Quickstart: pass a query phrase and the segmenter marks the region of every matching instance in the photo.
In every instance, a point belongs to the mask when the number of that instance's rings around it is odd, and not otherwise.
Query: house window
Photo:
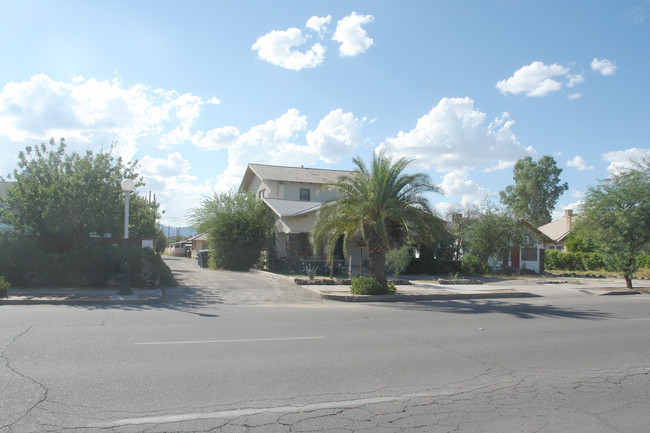
[[[522,248],[521,251],[521,257],[522,261],[537,261],[537,249],[535,248]]]
[[[300,200],[303,201],[310,201],[310,189],[306,188],[301,188],[300,191]]]
[[[562,245],[557,245],[556,248],[556,250],[560,251],[564,251],[562,250],[564,249]]]
[[[265,197],[265,193],[266,191],[267,190],[263,189],[259,191],[258,196],[261,199]]]

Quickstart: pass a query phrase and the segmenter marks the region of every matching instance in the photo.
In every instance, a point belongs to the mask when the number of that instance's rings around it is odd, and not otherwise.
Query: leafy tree
[[[207,233],[211,254],[211,264],[219,268],[234,270],[247,270],[259,260],[262,251],[268,248],[271,238],[271,230],[273,226],[273,220],[268,208],[262,201],[256,198],[253,194],[241,191],[230,191],[222,193],[215,193],[213,197],[205,199],[192,215],[192,221],[199,231]]]
[[[18,154],[18,166],[9,177],[15,181],[7,192],[6,205],[0,209],[0,218],[18,230],[43,235],[86,236],[93,233],[99,235],[110,234],[117,236],[123,232],[124,206],[124,196],[119,183],[125,178],[138,179],[136,170],[137,162],[123,163],[121,159],[113,157],[110,152],[101,151],[96,154],[88,150],[83,156],[75,152],[67,154],[65,140],[61,139],[58,146],[52,138],[47,145],[29,146]],[[135,237],[153,237],[155,230],[155,220],[158,206],[134,194],[131,198],[131,212],[130,221],[133,228],[131,235]],[[144,186],[139,179],[136,186]]]
[[[513,248],[528,246],[532,244],[532,239],[530,239],[530,233],[524,223],[514,218],[509,214],[490,205],[486,204],[483,210],[472,222],[467,230],[467,248],[470,255],[478,257],[484,265],[488,264],[489,259]]]
[[[387,252],[386,257],[386,264],[387,268],[391,270],[394,274],[394,281],[397,281],[399,274],[403,272],[407,268],[411,261],[413,257],[412,253],[412,249],[410,245],[403,245],[402,247],[393,249]]]
[[[559,198],[568,188],[568,184],[559,182],[562,169],[558,168],[553,157],[546,155],[536,162],[529,156],[521,159],[515,164],[513,172],[514,185],[509,185],[505,190],[500,192],[501,202],[508,207],[515,217],[526,220],[537,227],[552,221],[551,214]]]
[[[480,212],[478,206],[470,204],[466,206],[452,205],[448,210],[446,216],[447,226],[450,233],[454,235],[455,239],[452,246],[453,256],[454,259],[458,259],[462,256],[463,248],[467,241],[467,233],[470,226],[475,219],[479,216]]]
[[[597,186],[589,188],[585,196],[581,217],[578,221],[578,227],[582,233],[589,237],[595,244],[610,268],[622,272],[628,288],[632,289],[632,276],[638,268],[637,257],[646,251],[650,245],[650,157],[637,162],[630,168],[621,169],[605,180],[601,180]]]
[[[347,245],[352,242],[368,250],[370,275],[378,281],[384,290],[388,290],[385,266],[385,256],[390,249],[409,243],[421,243],[430,244],[445,231],[443,221],[434,214],[427,199],[422,195],[429,192],[438,192],[438,188],[432,184],[429,177],[424,173],[408,174],[403,173],[410,162],[403,158],[394,163],[382,153],[373,157],[370,168],[359,158],[352,159],[357,167],[351,177],[342,177],[335,183],[324,186],[338,193],[338,198],[325,202],[322,208],[319,219],[311,234],[312,241],[316,250],[320,250],[326,244],[328,257],[331,262],[336,246],[336,240],[342,237],[344,245],[343,250],[347,253]]]

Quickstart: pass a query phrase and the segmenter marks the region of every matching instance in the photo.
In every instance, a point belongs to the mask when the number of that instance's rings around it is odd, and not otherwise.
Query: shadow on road
[[[407,310],[439,312],[457,314],[492,314],[494,313],[510,315],[522,319],[533,319],[542,317],[557,318],[569,318],[585,320],[601,320],[615,318],[610,314],[594,310],[579,310],[568,308],[562,308],[550,305],[536,305],[520,302],[510,302],[502,300],[451,300],[449,301],[431,301],[425,302],[392,304],[391,308],[399,308]]]

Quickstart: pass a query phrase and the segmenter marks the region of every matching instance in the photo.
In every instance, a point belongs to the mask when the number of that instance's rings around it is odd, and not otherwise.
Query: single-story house
[[[549,250],[566,251],[565,242],[574,225],[576,216],[573,215],[573,211],[570,209],[565,209],[563,217],[562,217],[540,227],[537,229],[548,238],[548,241],[544,243],[544,248]]]
[[[185,242],[191,242],[191,252],[192,256],[196,256],[197,251],[206,250],[210,247],[208,247],[207,233],[200,233],[196,235],[187,239]]]
[[[520,222],[525,225],[529,232],[529,240],[530,244],[527,246],[510,248],[509,250],[502,252],[488,261],[488,265],[494,269],[498,269],[506,267],[510,269],[518,269],[532,271],[536,273],[540,273],[544,272],[544,263],[545,245],[552,243],[552,240],[545,234],[531,224],[525,221]]]

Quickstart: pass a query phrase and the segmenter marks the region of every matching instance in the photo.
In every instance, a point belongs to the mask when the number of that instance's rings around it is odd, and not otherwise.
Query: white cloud
[[[118,79],[100,81],[76,76],[69,82],[54,81],[45,74],[38,74],[31,77],[29,81],[7,83],[0,94],[0,135],[16,143],[39,142],[52,137],[65,137],[69,144],[77,143],[97,145],[117,142],[114,152],[127,160],[132,159],[139,147],[151,147],[159,149],[167,149],[190,138],[190,128],[199,116],[200,107],[207,103],[219,103],[215,98],[205,101],[198,96],[153,88],[140,84],[125,88]]]
[[[575,100],[579,99],[584,95],[581,93],[572,93],[567,95],[567,98],[571,100]]]
[[[193,142],[199,147],[205,150],[215,150],[227,149],[234,144],[235,144],[241,132],[234,126],[228,126],[220,128],[213,129],[207,132],[199,131],[193,138]]]
[[[574,158],[568,160],[567,163],[568,166],[577,168],[579,171],[592,170],[594,169],[594,166],[588,166],[583,158],[579,156],[575,156]]]
[[[415,160],[414,165],[425,169],[434,168],[440,172],[451,172],[459,170],[469,170],[489,166],[488,170],[497,170],[512,167],[517,160],[524,156],[535,154],[531,147],[525,148],[520,144],[511,128],[514,123],[509,117],[507,113],[486,125],[486,114],[474,109],[474,100],[467,98],[444,98],[427,114],[418,119],[415,128],[408,132],[400,131],[396,137],[388,138],[376,150],[384,150],[388,155]]]
[[[552,214],[552,220],[556,220],[561,218],[565,215],[565,210],[573,210],[574,215],[580,212],[584,203],[584,200],[579,200],[577,201],[555,209]]]
[[[592,70],[602,75],[606,76],[610,76],[615,74],[617,68],[615,64],[609,60],[605,59],[599,60],[598,58],[594,58],[592,62],[591,61],[591,66]]]
[[[567,84],[567,87],[573,87],[584,82],[585,80],[583,74],[568,74],[567,77],[569,80]]]
[[[444,176],[442,184],[440,186],[445,196],[463,196],[464,201],[468,201],[483,198],[489,194],[488,190],[480,186],[473,180],[469,179],[469,173],[465,170],[460,170],[448,173]]]
[[[170,216],[175,219],[188,217],[188,210],[192,209],[203,200],[203,197],[211,195],[213,180],[207,179],[202,182],[190,174],[191,167],[189,162],[183,158],[179,152],[170,153],[166,159],[146,156],[140,160],[140,172],[144,179],[147,190],[156,191],[156,199],[161,205],[161,210],[165,211],[163,218]],[[145,195],[148,191],[139,191]]]
[[[260,163],[292,166],[313,165],[319,161],[335,162],[364,143],[360,131],[365,119],[359,120],[351,113],[339,109],[333,110],[321,120],[315,129],[307,132],[307,117],[293,108],[279,117],[253,127],[248,132],[240,133],[235,127],[225,127],[195,134],[194,144],[206,150],[228,150],[228,167],[218,178],[217,189],[222,190],[237,187],[248,163]],[[304,140],[306,145],[297,143]]]
[[[151,151],[168,151],[174,146],[192,140],[191,128],[200,116],[200,110],[203,105],[220,103],[215,97],[206,100],[191,94],[181,94],[174,90],[156,89],[140,84],[125,87],[118,78],[111,81],[90,79],[77,75],[68,82],[55,81],[43,73],[31,77],[28,81],[6,83],[0,94],[0,137],[5,155],[17,154],[27,144],[32,145],[50,138],[64,137],[71,151],[97,150],[102,146],[105,151],[115,142],[112,154],[130,162],[138,152],[145,155]],[[200,184],[197,179],[189,175],[190,165],[177,152],[171,152],[166,159],[155,158],[148,155],[140,158],[140,173],[144,176],[147,189],[156,192],[158,200],[164,209],[178,217],[185,217],[185,210],[207,189],[207,184]],[[0,160],[0,168],[3,173],[16,163],[7,157]]]
[[[632,166],[632,162],[640,160],[644,158],[650,158],[650,149],[644,148],[630,148],[630,149],[619,151],[614,151],[608,152],[602,155],[603,160],[610,163],[608,170],[611,173],[615,173],[621,169],[629,168]]]
[[[332,39],[340,43],[339,52],[341,56],[355,56],[368,50],[373,44],[373,39],[368,36],[366,30],[361,26],[374,21],[374,16],[370,15],[360,15],[353,11],[350,15],[338,21],[336,29]]]
[[[155,178],[161,179],[173,177],[187,177],[191,167],[188,161],[182,158],[181,153],[175,152],[168,155],[167,159],[159,158],[155,158],[147,155],[141,159],[140,170],[141,174]]]
[[[341,156],[345,155],[363,144],[363,139],[360,132],[363,121],[355,118],[353,114],[349,112],[344,113],[342,109],[338,109],[332,111],[321,120],[315,130],[307,132],[306,137],[307,143],[314,148],[321,160],[330,163],[340,162]]]
[[[570,83],[578,84],[576,80],[580,80],[581,75],[570,75],[570,70],[565,67],[558,64],[547,65],[539,61],[534,62],[517,70],[512,76],[504,80],[499,81],[495,86],[500,90],[502,94],[512,93],[513,94],[520,94],[524,93],[529,97],[544,96],[551,92],[558,91],[562,88],[562,83],[554,78],[559,77],[568,78]]]
[[[307,28],[312,30],[318,33],[319,37],[323,38],[322,37],[323,33],[327,32],[327,27],[331,21],[331,16],[329,15],[325,17],[312,16],[307,22],[306,25]]]
[[[304,52],[294,49],[306,43],[306,39],[303,35],[301,30],[297,28],[290,28],[284,31],[274,30],[261,37],[253,44],[252,48],[258,52],[259,58],[267,61],[275,65],[288,69],[297,71],[307,68],[312,68],[321,64],[324,60],[324,56],[325,48],[319,43],[312,45],[310,49]]]

